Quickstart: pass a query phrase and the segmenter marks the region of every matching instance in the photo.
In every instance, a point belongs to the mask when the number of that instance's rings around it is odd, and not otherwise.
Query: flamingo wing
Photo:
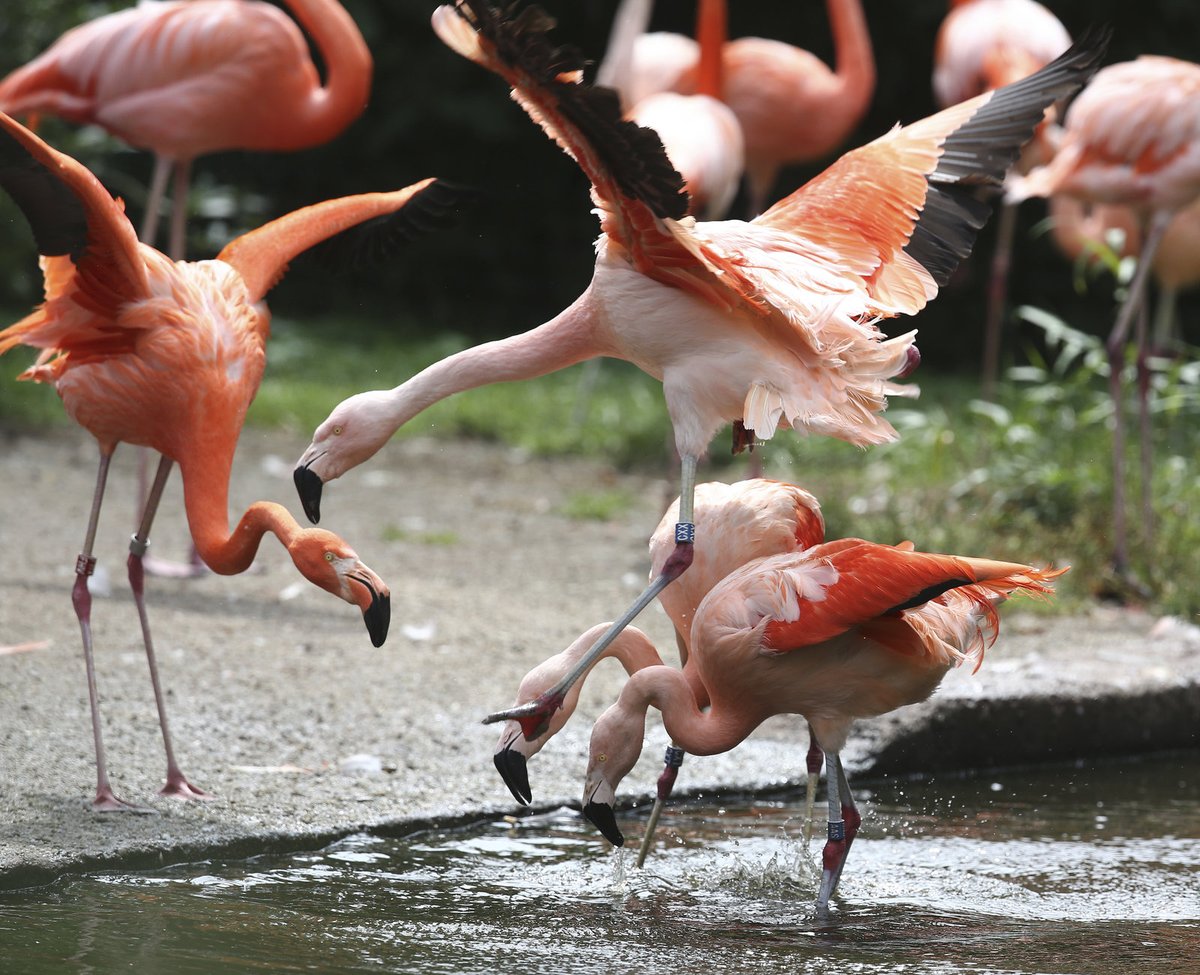
[[[90,171],[70,157],[55,150],[9,116],[0,114],[0,186],[12,197],[31,227],[46,276],[48,300],[69,289],[74,303],[91,314],[94,327],[80,339],[90,342],[123,341],[114,320],[120,307],[149,295],[146,270],[135,233],[119,201],[115,200]],[[35,326],[43,323],[46,317],[37,312],[0,334],[0,353],[19,343],[66,347],[54,340],[26,342]]]
[[[503,13],[484,0],[462,0],[436,9],[431,20],[436,33],[454,51],[503,77],[512,88],[514,100],[579,164],[591,182],[594,201],[601,210],[604,232],[636,253],[641,234],[652,234],[657,219],[681,219],[689,206],[681,175],[673,168],[655,132],[623,119],[618,94],[612,89],[583,84],[583,57],[573,48],[556,46],[547,35],[556,22],[537,6],[524,7],[514,14],[511,7]],[[668,237],[661,229],[657,236]]]
[[[984,194],[993,196],[1050,104],[1080,88],[1099,68],[1111,31],[1089,31],[1073,47],[1035,74],[891,132],[845,155],[817,177],[755,219],[755,226],[777,229],[830,248],[862,282],[872,300],[895,313],[913,314],[922,308],[970,252],[976,235],[991,213]]]
[[[820,644],[856,628],[899,653],[926,653],[930,645],[922,637],[928,627],[913,627],[909,614],[956,591],[969,588],[974,590],[968,601],[990,607],[992,595],[1023,588],[1046,593],[1048,581],[1060,573],[1040,571],[1026,565],[974,558],[917,552],[905,546],[890,546],[853,539],[842,539],[793,555],[763,561],[751,567],[742,583],[747,594],[748,624],[763,625],[763,653],[784,653]]]

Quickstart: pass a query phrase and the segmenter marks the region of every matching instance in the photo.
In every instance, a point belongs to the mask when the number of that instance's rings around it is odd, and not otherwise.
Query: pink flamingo
[[[484,384],[531,378],[601,355],[625,359],[661,380],[681,461],[680,514],[675,547],[657,578],[612,625],[610,640],[693,561],[695,470],[709,442],[723,425],[733,422],[736,447],[786,428],[832,436],[863,446],[894,440],[896,433],[880,415],[888,396],[914,392],[891,381],[912,371],[919,359],[911,332],[888,340],[875,324],[881,318],[919,312],[966,254],[990,210],[978,198],[981,187],[998,184],[1049,103],[1079,88],[1102,58],[1105,39],[1092,37],[1029,78],[883,136],[842,159],[754,221],[682,222],[688,202],[656,136],[624,120],[612,91],[585,86],[579,60],[549,42],[545,16],[501,14],[483,0],[466,1],[434,11],[434,28],[453,49],[506,78],[520,103],[577,160],[591,180],[602,228],[592,283],[570,307],[534,330],[455,353],[393,389],[362,392],[338,404],[316,431],[293,474],[309,519],[317,521],[323,484],[373,456],[397,429],[437,400]],[[542,697],[519,712],[530,737],[562,702]]]
[[[53,384],[70,416],[96,438],[101,457],[83,548],[76,561],[73,602],[82,632],[97,769],[97,789],[93,809],[105,811],[131,808],[112,792],[102,742],[95,679],[87,579],[95,564],[92,550],[111,457],[120,441],[151,447],[163,455],[128,557],[128,574],[138,610],[169,767],[164,794],[182,798],[207,797],[185,779],[174,757],[144,601],[143,561],[155,512],[173,462],[180,463],[188,523],[196,549],[212,571],[231,575],[247,570],[265,532],[276,534],[305,578],[361,610],[373,644],[384,643],[390,612],[388,587],[341,538],[328,531],[301,528],[282,505],[257,501],[229,530],[227,503],[229,474],[242,424],[263,372],[270,317],[263,301],[291,260],[313,246],[371,220],[364,233],[394,233],[411,220],[435,185],[430,179],[397,192],[349,197],[298,210],[234,240],[212,261],[175,262],[138,240],[123,210],[84,166],[50,147],[8,116],[0,114],[0,186],[11,195],[31,225],[45,276],[46,301],[24,319],[0,332],[0,354],[20,344],[42,350],[37,362],[20,377]]]
[[[157,157],[140,239],[153,245],[159,206],[170,171],[174,169],[174,201],[168,255],[183,260],[188,179],[194,158],[223,150],[294,151],[321,145],[337,136],[365,109],[371,82],[373,60],[352,18],[336,0],[284,0],[300,25],[277,7],[257,0],[169,0],[146,3],[97,18],[70,30],[34,60],[0,80],[0,110],[10,115],[53,114],[74,122],[97,125],[131,145],[150,150]],[[301,27],[311,35],[328,75],[323,86]]]
[[[222,150],[295,151],[323,144],[341,133],[366,107],[372,75],[371,56],[356,25],[337,0],[288,0],[299,25],[276,6],[256,0],[170,0],[147,3],[96,18],[67,32],[37,58],[0,80],[0,110],[10,115],[53,114],[74,122],[98,125],[129,144],[152,151],[156,158],[140,236],[147,245],[155,243],[160,205],[170,173],[174,170],[173,207],[166,253],[175,260],[185,259],[187,202],[192,160]],[[158,575],[190,577],[204,570],[194,549],[187,564],[147,557],[146,570]],[[311,33],[328,75],[323,86],[301,26]],[[147,461],[143,451],[139,465],[139,509],[145,500]]]
[[[1049,594],[1051,581],[1065,570],[1045,571],[1024,565],[916,552],[908,545],[892,547],[847,538],[798,552],[754,560],[723,579],[701,603],[692,625],[690,675],[662,666],[648,666],[631,675],[615,704],[602,714],[593,728],[583,800],[583,813],[614,845],[624,843],[613,809],[616,787],[637,761],[644,739],[647,708],[656,706],[672,739],[694,754],[714,754],[733,749],[769,716],[787,713],[803,714],[824,750],[827,764],[829,822],[817,908],[824,911],[836,887],[860,821],[839,755],[853,722],[926,699],[952,666],[969,659],[977,665],[999,629],[995,606],[1015,590]],[[701,711],[694,688],[698,681],[706,689],[708,708]]]
[[[694,517],[698,535],[692,567],[657,595],[673,626],[684,674],[692,673],[688,667],[691,626],[697,608],[709,591],[731,571],[759,557],[802,550],[824,541],[824,524],[816,498],[796,485],[764,479],[750,479],[731,484],[710,482],[696,485]],[[563,703],[544,730],[528,741],[518,720],[505,721],[492,759],[514,797],[524,805],[532,800],[526,763],[567,723],[576,706],[584,678],[601,658],[614,656],[629,674],[646,666],[663,663],[655,648],[639,629],[628,627],[606,646],[601,656],[585,663],[574,680],[570,677],[589,649],[603,636],[608,624],[591,628],[563,651],[531,670],[521,682],[514,706],[520,706],[546,694],[563,696]],[[668,753],[637,864],[643,863],[663,805],[672,790],[684,753],[673,745]],[[674,551],[674,531],[680,503],[677,499],[665,514],[650,540],[650,578],[656,578]],[[808,806],[810,813],[822,756],[812,737],[808,762]],[[707,701],[701,684],[694,687],[701,705]]]
[[[596,83],[614,88],[622,93],[625,117],[644,127],[652,129],[660,136],[672,165],[683,176],[689,200],[689,212],[704,219],[719,219],[727,212],[736,195],[744,164],[744,144],[740,125],[734,112],[722,101],[722,55],[726,34],[725,0],[700,0],[697,13],[698,67],[694,93],[685,96],[644,75],[663,71],[663,66],[636,57],[649,19],[652,0],[625,0],[617,12],[606,58],[597,72]],[[624,92],[639,92],[635,99]]]
[[[945,107],[1024,78],[1053,60],[1071,45],[1070,35],[1056,16],[1035,0],[952,0],[951,9],[939,29],[935,49],[933,89],[938,104]],[[1016,226],[1016,206],[1007,203],[1000,208],[990,279],[982,368],[982,395],[986,400],[994,397],[1012,247]],[[1052,154],[1045,144],[1043,123],[1015,165],[1019,172],[1025,172]]]
[[[1066,113],[1063,136],[1054,159],[1012,183],[1008,196],[1013,200],[1064,193],[1095,203],[1131,205],[1137,213],[1143,239],[1138,267],[1108,338],[1109,388],[1114,410],[1113,445],[1113,565],[1118,577],[1128,576],[1128,532],[1125,512],[1126,492],[1124,468],[1125,430],[1121,392],[1126,342],[1136,312],[1142,307],[1146,285],[1161,243],[1174,216],[1200,196],[1200,65],[1168,57],[1146,56],[1102,69]],[[1147,396],[1144,327],[1139,323],[1136,339],[1141,398]],[[1148,531],[1153,513],[1144,505],[1143,520]]]

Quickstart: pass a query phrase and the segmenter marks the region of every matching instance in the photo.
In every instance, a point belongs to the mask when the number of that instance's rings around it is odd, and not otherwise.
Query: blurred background
[[[502,81],[447,50],[430,31],[431,0],[343,0],[374,53],[376,69],[371,104],[346,133],[326,146],[291,154],[231,152],[203,157],[195,165],[189,256],[209,257],[234,235],[298,206],[349,193],[397,188],[431,174],[478,187],[484,195],[456,229],[427,237],[384,269],[332,281],[318,274],[289,276],[273,295],[273,309],[356,317],[400,337],[428,338],[431,330],[450,330],[474,341],[509,334],[545,320],[570,302],[590,279],[596,226],[582,175],[506,96]],[[873,105],[846,148],[868,141],[898,122],[908,122],[934,112],[930,82],[935,34],[948,6],[946,0],[864,0],[879,74]],[[1200,4],[1193,0],[1148,0],[1137,5],[1106,0],[1061,0],[1048,4],[1074,35],[1093,22],[1115,26],[1109,62],[1153,52],[1200,60]],[[918,318],[925,370],[973,369],[979,359],[987,266],[994,226],[988,225],[977,244],[977,257]],[[1045,206],[1037,200],[1022,206],[1010,304],[1030,303],[1080,322],[1081,301],[1102,335],[1112,322],[1111,287],[1077,294],[1068,265],[1045,236],[1029,237]],[[72,25],[130,4],[73,0],[23,0],[0,7],[0,71],[5,73],[35,56]],[[100,133],[46,118],[41,131],[48,141],[84,161],[139,218],[152,158]],[[823,0],[737,0],[730,4],[730,36],[755,35],[786,40],[833,62],[830,28]],[[7,197],[0,201],[0,308],[20,314],[40,297],[40,278],[27,229]],[[576,45],[594,62],[602,58],[617,0],[551,0],[543,5],[559,20],[559,40]],[[691,34],[695,0],[658,0],[652,28]],[[792,190],[824,166],[786,169],[776,186],[776,198]],[[1193,338],[1197,299],[1185,296],[1180,316]]]

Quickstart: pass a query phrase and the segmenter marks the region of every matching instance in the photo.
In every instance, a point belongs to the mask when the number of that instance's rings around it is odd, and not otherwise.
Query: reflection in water
[[[1163,975],[1194,970],[1200,953],[1200,785],[1195,754],[1088,769],[1061,768],[993,773],[992,778],[883,783],[864,795],[864,828],[853,848],[833,914],[821,922],[813,917],[817,850],[801,849],[795,800],[678,807],[666,819],[659,848],[641,872],[622,851],[611,851],[570,811],[493,823],[467,830],[430,831],[400,840],[358,835],[318,852],[174,867],[151,874],[100,874],[67,879],[47,888],[0,895],[0,971],[28,973],[139,971],[185,973],[334,971],[447,973],[595,971],[776,973],[1013,972]]]

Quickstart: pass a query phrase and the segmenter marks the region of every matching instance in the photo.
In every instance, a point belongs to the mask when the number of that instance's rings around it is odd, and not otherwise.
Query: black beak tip
[[[374,594],[371,606],[362,614],[372,643],[374,647],[381,647],[386,640],[390,624],[390,596]]]
[[[304,511],[309,520],[314,524],[319,523],[320,515],[320,507],[323,485],[322,479],[308,467],[303,465],[295,468],[293,474],[294,482]]]
[[[494,765],[517,802],[523,805],[530,805],[532,798],[532,794],[528,777],[526,756],[510,748],[506,748],[495,753],[493,757]]]
[[[625,839],[617,825],[614,811],[611,805],[589,801],[583,808],[583,815],[614,845],[619,847],[624,845]]]

